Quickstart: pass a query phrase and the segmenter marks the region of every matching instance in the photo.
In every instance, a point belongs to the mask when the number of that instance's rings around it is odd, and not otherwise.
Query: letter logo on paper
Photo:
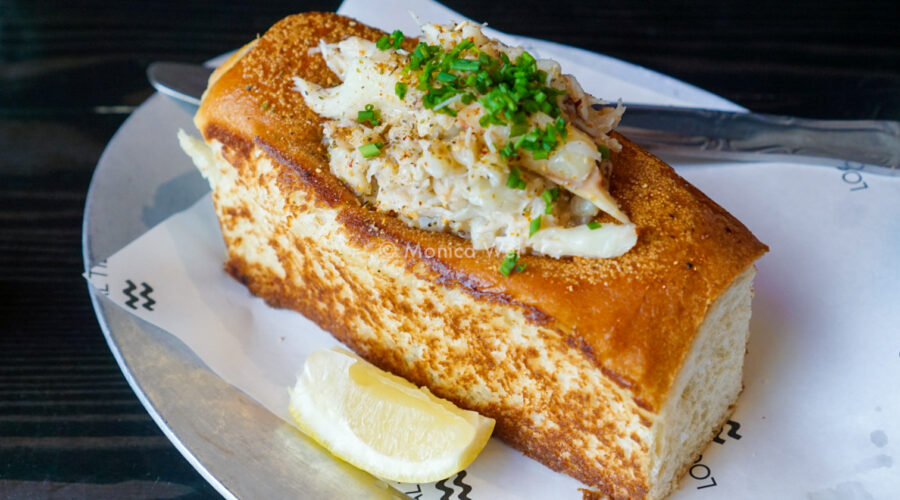
[[[737,421],[728,420],[726,424],[729,428],[727,436],[736,440],[742,439],[740,438],[743,437],[736,432],[740,429],[740,425]],[[719,444],[724,444],[725,440],[721,436],[724,427],[720,429],[713,441]]]

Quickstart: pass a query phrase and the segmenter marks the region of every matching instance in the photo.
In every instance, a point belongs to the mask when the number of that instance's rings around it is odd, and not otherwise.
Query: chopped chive
[[[517,123],[510,126],[510,137],[516,137],[521,135],[527,132],[528,128],[528,123]]]
[[[370,104],[367,104],[364,110],[358,112],[357,121],[359,123],[363,123],[367,122],[373,127],[378,126],[380,122],[380,111],[374,108],[374,105]]]
[[[452,61],[450,65],[451,69],[463,71],[475,71],[479,69],[481,65],[481,61],[476,60],[458,59]]]
[[[448,106],[444,106],[435,110],[437,112],[446,114],[450,116],[455,117],[457,116],[457,111],[453,109]]]
[[[530,223],[529,233],[529,237],[533,236],[541,227],[541,222],[542,216],[539,215],[537,218],[533,219]]]
[[[385,50],[389,48],[391,44],[388,35],[383,35],[385,36],[380,37],[378,41],[376,43],[376,47],[380,50]]]
[[[402,100],[405,97],[408,87],[406,83],[398,81],[395,85],[395,92],[398,97]]]
[[[470,40],[464,40],[455,46],[448,54],[449,57],[457,57],[461,53],[469,48],[474,46],[474,42]]]
[[[542,150],[533,151],[532,154],[533,159],[538,160],[543,159],[547,159],[549,155],[549,151],[541,149]]]
[[[396,30],[391,33],[392,44],[394,49],[400,49],[401,45],[405,38],[404,34],[400,30]]]
[[[453,97],[460,95],[459,101],[466,106],[477,100],[487,112],[478,119],[482,127],[496,125],[509,127],[509,137],[515,139],[501,148],[500,155],[506,159],[518,157],[521,150],[530,151],[535,159],[545,159],[566,137],[566,123],[561,115],[557,98],[565,92],[546,85],[547,74],[537,69],[536,59],[525,51],[512,61],[504,52],[495,58],[478,49],[471,40],[463,40],[448,51],[440,46],[419,42],[409,56],[409,60],[402,73],[416,72],[416,88],[423,92],[423,103],[427,109],[453,116],[459,111],[446,104]],[[528,115],[543,111],[555,120],[542,129],[539,125],[529,130]],[[399,47],[404,39],[398,30],[379,40],[379,48]],[[404,94],[398,87],[395,91],[402,100]]]
[[[511,167],[509,175],[506,184],[509,187],[515,189],[525,189],[526,183],[521,176],[521,171],[515,167]]]
[[[436,77],[437,80],[443,82],[452,82],[456,81],[457,77],[452,74],[442,71]]]
[[[414,50],[413,57],[421,63],[424,60],[428,58],[428,48],[427,50],[428,45],[422,42],[419,42]]]
[[[560,191],[558,185],[550,189],[545,189],[541,195],[542,200],[545,202],[545,214],[550,214],[552,211],[552,204],[555,202],[559,195]]]
[[[381,142],[375,143],[368,143],[358,148],[360,152],[364,158],[371,158],[375,157],[379,155],[383,146]]]
[[[601,159],[606,159],[610,158],[610,151],[608,147],[604,145],[598,145],[597,148],[601,155]]]
[[[512,251],[507,254],[499,267],[499,272],[503,275],[508,277],[513,271],[516,267],[516,264],[518,260],[518,256],[516,252]],[[524,270],[524,267],[521,268]]]
[[[590,221],[587,225],[587,226],[590,230],[594,230],[599,228],[602,227],[602,224],[596,221]]]
[[[566,140],[567,136],[566,121],[561,117],[557,117],[555,124],[560,136],[564,140]]]

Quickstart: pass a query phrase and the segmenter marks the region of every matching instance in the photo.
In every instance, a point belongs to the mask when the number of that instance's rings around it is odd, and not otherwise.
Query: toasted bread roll
[[[656,158],[617,134],[623,149],[614,155],[609,191],[638,229],[637,245],[620,257],[605,259],[524,255],[525,271],[504,276],[498,272],[498,254],[472,248],[470,242],[456,235],[410,227],[397,217],[365,205],[330,171],[321,118],[309,110],[291,82],[294,76],[328,87],[341,83],[313,48],[354,35],[375,41],[383,33],[336,14],[310,13],[288,17],[236,54],[211,79],[195,121],[204,141],[181,136],[182,144],[213,187],[213,198],[228,249],[227,271],[270,305],[298,310],[372,363],[428,388],[437,395],[497,420],[495,435],[549,467],[572,476],[612,498],[660,498],[672,491],[683,473],[728,417],[742,386],[741,375],[748,333],[754,263],[767,249],[742,224]]]

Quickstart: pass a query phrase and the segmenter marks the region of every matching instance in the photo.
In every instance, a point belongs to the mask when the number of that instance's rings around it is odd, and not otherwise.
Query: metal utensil
[[[718,158],[743,161],[769,161],[778,159],[811,162],[816,164],[861,169],[874,174],[900,176],[900,122],[880,120],[815,120],[751,113],[625,103],[626,111],[617,129],[629,138],[656,153]],[[148,67],[147,76],[155,89],[178,102],[191,113],[195,113],[212,69],[200,65],[170,62],[155,62]]]
[[[209,68],[205,66],[190,63],[164,62],[154,62],[149,65],[146,72],[151,85],[159,92],[173,99],[193,115],[199,107],[201,97],[206,88],[210,76],[214,68]]]
[[[814,158],[817,163],[857,168],[865,165],[865,171],[885,175],[900,175],[900,122],[876,120],[815,120],[784,116],[700,109],[633,104],[626,106],[626,111],[617,129],[630,139],[651,149],[692,155],[754,161],[784,159],[795,161],[800,157]]]

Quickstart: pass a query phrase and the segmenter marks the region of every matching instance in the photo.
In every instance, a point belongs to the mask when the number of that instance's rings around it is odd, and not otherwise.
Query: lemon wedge
[[[447,478],[468,466],[485,446],[496,422],[473,411],[466,411],[399,377],[381,370],[344,348],[316,350],[309,356],[290,396],[289,410],[299,428],[334,455],[355,466],[383,479],[399,482],[425,483]]]

